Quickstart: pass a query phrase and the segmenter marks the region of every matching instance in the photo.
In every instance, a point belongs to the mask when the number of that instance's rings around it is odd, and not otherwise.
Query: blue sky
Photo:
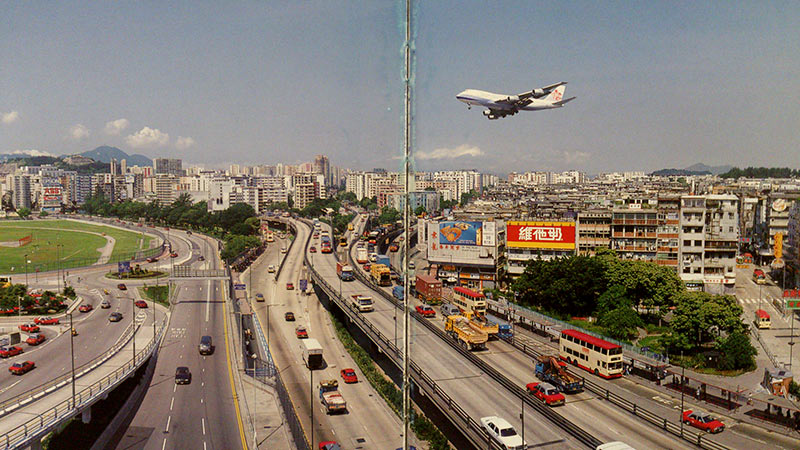
[[[494,172],[577,169],[589,172],[685,167],[694,163],[796,167],[800,150],[798,81],[800,77],[800,10],[796,3],[606,2],[440,1],[421,4],[416,8],[415,149],[418,169],[473,168]],[[333,165],[364,169],[379,167],[397,169],[402,148],[402,2],[275,1],[271,2],[35,2],[3,3],[0,14],[0,153],[33,149],[58,154],[80,152],[107,143],[131,153],[174,157],[211,166],[305,161],[320,153],[328,154]],[[566,94],[579,98],[561,110],[525,113],[492,122],[454,99],[466,87],[514,94],[561,80],[569,82]]]

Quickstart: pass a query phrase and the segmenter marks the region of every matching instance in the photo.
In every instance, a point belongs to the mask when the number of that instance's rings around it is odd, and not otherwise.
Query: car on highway
[[[415,269],[415,263],[412,261],[408,261],[408,265],[409,269]]]
[[[34,319],[34,322],[39,325],[57,325],[61,322],[58,318],[42,316],[38,318]]]
[[[207,335],[201,337],[200,343],[198,347],[199,353],[202,355],[209,355],[214,353],[214,347],[212,341],[212,337]]]
[[[295,317],[293,312],[289,311],[290,312],[286,312],[284,318],[285,316],[285,321],[295,321]]]
[[[112,312],[109,317],[109,321],[112,322],[117,322],[121,321],[123,317],[122,313],[118,312]]]
[[[158,262],[158,258],[156,257],[149,257],[151,258],[147,258],[146,261],[147,263],[151,263]]]
[[[90,312],[93,310],[93,306],[89,304],[84,304],[79,307],[79,312],[84,313]]]
[[[435,310],[434,310],[431,306],[427,305],[422,304],[424,305],[417,305],[415,308],[416,312],[424,317],[430,317],[432,318],[436,316]]]
[[[556,387],[551,384],[543,382],[544,383],[530,383],[526,385],[527,392],[539,399],[549,406],[555,406],[564,405],[565,401],[565,397]]]
[[[31,361],[25,361],[23,362],[17,362],[11,365],[8,370],[11,374],[16,375],[22,375],[26,373],[35,368],[35,363]]]
[[[370,271],[371,265],[370,263],[366,263],[362,266],[364,270],[365,271]]]
[[[40,327],[38,325],[34,324],[21,324],[23,325],[19,325],[19,329],[24,332],[33,333],[35,333],[40,331]]]
[[[146,301],[142,300],[138,300],[134,302],[134,304],[137,308],[144,309],[148,308]]]
[[[289,290],[294,290],[294,286],[292,282],[288,282],[286,285],[286,289]]]
[[[205,257],[202,255],[201,254],[198,258],[198,261],[205,261]]]
[[[389,247],[389,251],[392,252],[397,252],[399,250],[399,246],[397,244],[393,244]]]
[[[501,447],[507,450],[522,450],[528,447],[526,444],[508,421],[502,418],[495,416],[487,416],[480,419],[481,423],[492,439],[501,445]]]
[[[275,273],[275,265],[274,267],[271,263],[267,268],[267,272],[271,273]]]
[[[377,260],[377,253],[376,253],[372,252],[374,253],[370,253],[368,258],[370,262],[376,262]]]
[[[123,283],[119,283],[117,286],[118,289],[121,290],[127,290],[127,288],[125,284]]]
[[[282,247],[280,251],[281,251],[282,255],[283,254],[287,253],[287,249],[284,245],[284,247]]]
[[[338,442],[334,441],[325,441],[319,443],[319,450],[341,450],[341,448]]]
[[[0,358],[7,358],[18,355],[23,353],[23,349],[18,346],[5,346],[0,348]]]
[[[358,381],[357,375],[354,370],[355,369],[349,368],[345,368],[340,371],[340,374],[344,382],[349,384],[350,383],[357,383]]]
[[[102,309],[109,309],[111,306],[110,302],[107,300],[103,300],[100,305]]]
[[[303,339],[308,338],[308,334],[306,328],[303,326],[297,326],[295,330],[296,337],[299,339]]]
[[[725,427],[724,423],[713,417],[707,413],[699,411],[688,410],[683,412],[683,422],[707,432],[714,433],[719,433],[723,431]]]
[[[309,252],[312,253],[316,253],[317,251],[317,250],[315,246],[311,246],[309,249]]]
[[[176,370],[175,377],[175,384],[190,384],[192,376],[190,371],[188,367],[183,366],[179,366]]]
[[[38,334],[33,334],[29,336],[26,340],[26,343],[29,345],[34,346],[38,345],[46,340],[46,337],[42,334],[36,333]]]
[[[171,258],[175,258],[178,257],[178,253],[176,252],[171,252],[170,255]]]

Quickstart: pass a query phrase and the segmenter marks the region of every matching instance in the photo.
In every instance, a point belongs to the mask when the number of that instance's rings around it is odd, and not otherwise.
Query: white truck
[[[373,311],[373,301],[371,297],[362,295],[351,295],[351,301],[352,305],[361,312]]]
[[[317,369],[322,367],[323,359],[323,350],[317,339],[305,339],[301,341],[301,345],[303,360],[308,369]]]
[[[356,261],[360,264],[364,264],[368,262],[368,256],[367,249],[362,247],[357,248],[356,257]]]
[[[331,414],[339,412],[347,412],[347,405],[345,400],[338,390],[338,382],[334,378],[329,380],[324,380],[320,382],[319,393],[320,401],[326,409],[327,414]]]

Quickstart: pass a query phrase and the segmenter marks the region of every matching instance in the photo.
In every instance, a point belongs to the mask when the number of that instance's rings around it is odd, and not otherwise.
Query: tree
[[[670,325],[675,336],[671,338],[676,344],[684,345],[683,349],[690,350],[710,340],[714,335],[719,336],[722,332],[731,333],[745,333],[746,325],[741,321],[742,309],[734,297],[725,295],[712,295],[705,292],[685,292],[678,296]]]
[[[719,368],[723,370],[736,370],[740,369],[751,370],[756,367],[754,358],[757,354],[757,350],[752,345],[747,335],[739,332],[735,332],[728,335],[727,338],[719,342],[717,348],[721,352],[721,356]]]
[[[261,245],[260,238],[253,236],[229,235],[225,242],[225,245],[221,253],[221,257],[225,260],[230,260],[232,259],[246,250]]]
[[[642,327],[644,323],[635,310],[630,307],[622,306],[606,313],[598,320],[598,324],[606,328],[608,335],[615,338],[627,340],[637,336],[637,327]]]
[[[31,212],[30,208],[29,208],[24,207],[17,210],[17,213],[20,218],[24,219],[30,216]]]
[[[43,210],[39,212],[39,217],[45,217],[49,216],[49,215],[48,211],[44,210]]]
[[[414,215],[419,216],[424,214],[427,212],[424,206],[423,205],[419,205],[414,211]]]
[[[63,290],[63,295],[69,298],[73,299],[76,297],[76,293],[73,287],[71,286],[65,286]]]
[[[625,287],[618,285],[613,285],[598,298],[596,313],[599,318],[610,312],[618,308],[625,307],[629,309],[632,307],[632,301],[627,296]]]
[[[381,213],[378,218],[378,224],[384,224],[394,223],[397,221],[402,219],[401,213],[389,206],[385,206],[381,209]]]

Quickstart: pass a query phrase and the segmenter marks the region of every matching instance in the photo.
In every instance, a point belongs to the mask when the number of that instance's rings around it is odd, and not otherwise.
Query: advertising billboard
[[[131,272],[130,261],[120,261],[122,262],[118,262],[118,273],[120,274],[125,273],[129,273]]]
[[[473,246],[478,246],[482,245],[482,222],[464,221],[445,221],[439,223],[439,244],[444,245]]]
[[[496,227],[496,222],[483,222],[482,237],[482,245],[492,247],[496,245],[496,234],[497,236]]]
[[[519,248],[562,249],[575,249],[576,231],[574,222],[554,222],[532,221],[509,221],[507,224],[507,246]]]

